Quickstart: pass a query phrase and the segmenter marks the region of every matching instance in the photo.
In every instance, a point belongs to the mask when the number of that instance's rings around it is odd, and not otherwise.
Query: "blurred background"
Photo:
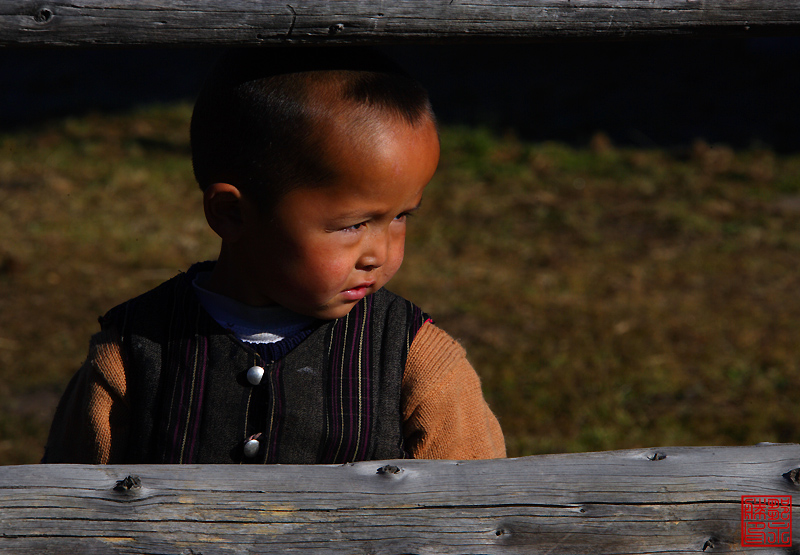
[[[388,287],[419,304],[465,346],[504,429],[510,456],[665,445],[728,445],[799,441],[791,391],[800,386],[800,302],[798,298],[800,245],[800,38],[545,43],[526,45],[392,47],[389,52],[428,87],[441,124],[442,161],[419,214],[411,220],[405,265]],[[99,314],[187,268],[193,261],[216,257],[217,241],[202,217],[201,198],[191,173],[188,127],[192,101],[217,53],[209,50],[0,50],[0,465],[38,462],[58,397],[83,358]]]

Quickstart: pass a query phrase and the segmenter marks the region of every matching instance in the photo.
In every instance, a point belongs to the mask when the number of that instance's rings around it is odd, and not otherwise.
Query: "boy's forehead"
[[[363,114],[357,107],[347,106],[345,102],[335,106],[328,106],[328,110],[320,111],[314,121],[312,127],[313,131],[312,140],[316,145],[322,160],[329,169],[337,167],[341,161],[339,152],[343,149],[364,148],[377,139],[377,134],[392,124],[379,115]]]
[[[327,116],[325,123],[315,127],[320,156],[330,172],[328,179],[312,184],[301,184],[289,193],[298,200],[325,197],[331,208],[346,210],[350,200],[372,198],[380,204],[384,201],[380,190],[389,183],[394,184],[388,188],[400,187],[405,191],[400,195],[408,199],[420,196],[437,165],[439,153],[438,133],[433,118],[426,118],[413,125],[391,114],[372,109],[365,114],[357,107],[342,105],[340,109]],[[361,213],[363,208],[359,207],[352,210]],[[412,209],[416,206],[408,205],[402,209]]]

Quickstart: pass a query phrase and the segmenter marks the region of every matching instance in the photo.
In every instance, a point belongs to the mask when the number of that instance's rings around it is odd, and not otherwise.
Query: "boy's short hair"
[[[323,150],[324,133],[320,133],[318,124],[325,114],[347,102],[414,125],[434,118],[427,93],[423,87],[377,50],[353,47],[302,47],[268,48],[232,50],[222,56],[196,101],[191,123],[192,162],[196,179],[202,190],[217,182],[230,183],[253,197],[262,206],[270,207],[291,189],[301,186],[318,186],[334,174]],[[361,116],[352,122],[355,129],[368,133],[367,122]]]

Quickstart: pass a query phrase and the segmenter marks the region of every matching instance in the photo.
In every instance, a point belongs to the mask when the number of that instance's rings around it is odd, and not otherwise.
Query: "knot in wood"
[[[53,17],[53,11],[46,7],[42,7],[36,11],[36,12],[33,16],[33,18],[36,23],[43,24],[48,23]]]
[[[113,489],[118,492],[127,492],[131,490],[139,489],[141,486],[141,479],[137,476],[130,475],[122,480],[117,481],[115,486]]]
[[[381,475],[398,475],[402,473],[403,469],[394,465],[387,465],[380,467],[376,472]]]
[[[341,23],[337,23],[330,26],[328,31],[330,35],[334,35],[344,30],[345,26]]]
[[[664,460],[667,456],[666,454],[662,452],[661,452],[656,451],[652,452],[647,455],[647,459],[653,461],[657,461]]]
[[[782,475],[785,479],[797,486],[800,486],[800,468],[796,468]]]
[[[702,548],[704,552],[708,549],[713,549],[715,545],[715,544],[718,540],[714,537],[710,537],[704,544]]]

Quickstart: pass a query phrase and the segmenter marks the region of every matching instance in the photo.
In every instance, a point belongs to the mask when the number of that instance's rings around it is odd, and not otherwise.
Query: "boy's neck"
[[[224,242],[218,259],[208,279],[202,286],[209,291],[219,294],[247,305],[256,307],[273,306],[277,304],[262,296],[253,295],[246,278],[249,270],[241,266],[237,261],[239,257],[232,256]]]

